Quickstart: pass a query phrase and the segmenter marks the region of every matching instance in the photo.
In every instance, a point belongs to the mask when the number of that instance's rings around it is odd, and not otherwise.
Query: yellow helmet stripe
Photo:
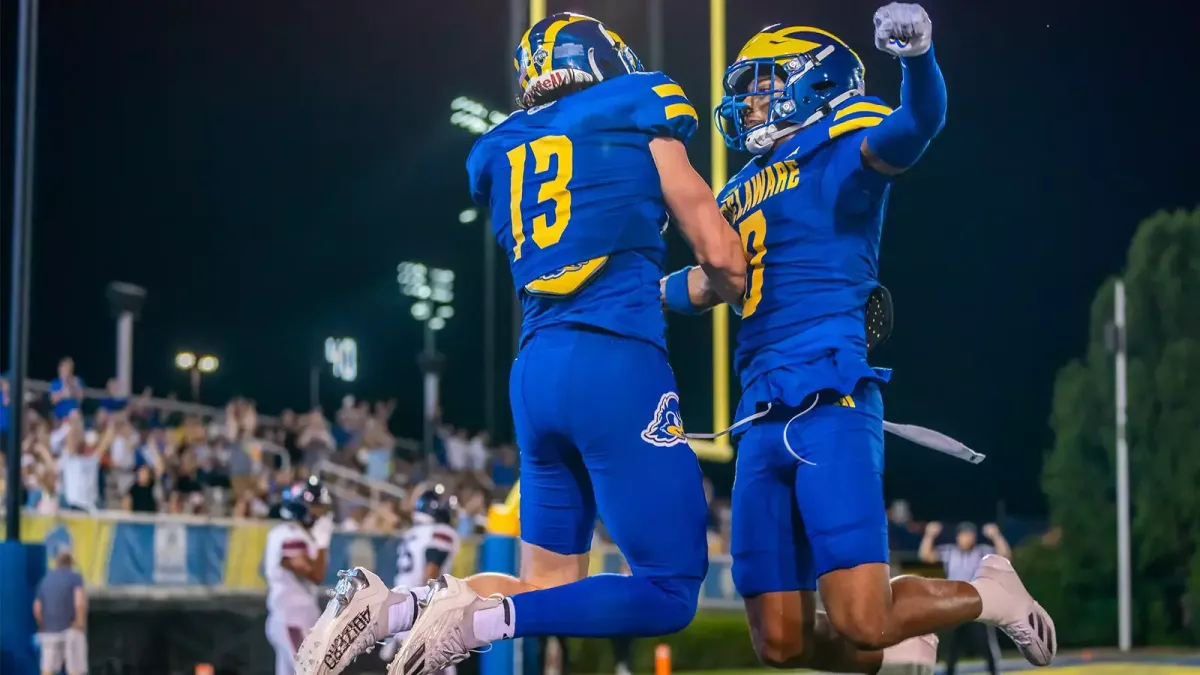
[[[533,53],[530,38],[532,27],[530,27],[524,34],[521,41],[522,52],[528,55],[528,59],[526,63],[526,68],[525,79],[527,81],[536,75],[536,70],[533,61]]]
[[[557,36],[561,29],[572,23],[585,20],[593,20],[587,17],[575,15],[564,19],[557,20],[548,27],[544,38],[542,44],[547,53],[547,59],[544,61],[543,66],[538,68],[539,74],[543,74],[552,68],[553,55]]]

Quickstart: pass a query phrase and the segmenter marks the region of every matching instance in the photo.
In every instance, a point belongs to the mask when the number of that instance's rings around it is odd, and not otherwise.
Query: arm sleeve
[[[901,105],[887,120],[868,132],[868,146],[876,157],[891,166],[900,169],[909,168],[917,162],[931,141],[944,126],[947,108],[947,92],[943,76],[931,46],[928,52],[919,56],[901,59],[902,70]]]

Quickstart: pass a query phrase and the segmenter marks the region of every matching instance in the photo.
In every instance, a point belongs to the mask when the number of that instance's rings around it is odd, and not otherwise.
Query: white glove
[[[328,549],[331,541],[334,525],[332,515],[327,514],[318,519],[313,525],[310,531],[318,549]]]
[[[874,16],[876,48],[899,57],[909,57],[920,56],[928,51],[932,43],[932,22],[924,9],[918,4],[893,2],[879,9]]]

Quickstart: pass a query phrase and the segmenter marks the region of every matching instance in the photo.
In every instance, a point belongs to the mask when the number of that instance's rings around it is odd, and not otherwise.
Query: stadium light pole
[[[1131,566],[1129,456],[1126,431],[1127,415],[1127,359],[1125,286],[1123,280],[1117,280],[1114,289],[1114,316],[1111,334],[1111,345],[1113,349],[1115,362],[1115,399],[1117,530],[1118,572],[1118,610],[1119,648],[1121,652],[1128,652],[1131,647]]]
[[[403,295],[415,299],[410,311],[413,318],[422,323],[424,331],[424,347],[417,360],[424,376],[424,398],[423,449],[428,467],[432,466],[434,454],[434,436],[439,405],[440,375],[444,360],[436,349],[436,335],[454,315],[453,307],[455,274],[452,270],[432,268],[418,262],[401,262],[397,268],[397,279]]]
[[[729,377],[730,371],[729,320],[728,305],[719,304],[712,310],[713,430],[727,429],[730,423]],[[710,110],[717,108],[723,95],[723,81],[726,64],[726,0],[710,0]],[[727,151],[724,139],[714,124],[709,124],[711,151],[711,181],[714,191],[718,193],[728,180]],[[718,455],[724,456],[732,453],[728,435],[716,439],[713,443]]]
[[[13,181],[11,302],[9,363],[11,369],[10,394],[13,398],[14,423],[10,424],[10,450],[7,454],[7,474],[13,482],[21,475],[21,457],[23,417],[20,412],[23,408],[28,347],[29,301],[30,273],[32,261],[32,226],[37,56],[37,0],[19,0],[18,11],[14,129],[14,172]],[[6,540],[17,544],[20,540],[20,490],[8,489],[6,495]],[[6,552],[3,565],[7,565],[9,552]]]
[[[189,373],[192,400],[198,403],[200,399],[200,388],[202,376],[214,373],[219,367],[219,360],[216,356],[208,355],[198,355],[189,351],[182,351],[176,354],[174,361],[176,368]]]
[[[116,365],[117,379],[121,397],[130,397],[132,390],[132,372],[133,326],[139,315],[147,294],[144,288],[126,282],[112,282],[107,286],[106,294],[111,308],[117,319],[117,344]]]

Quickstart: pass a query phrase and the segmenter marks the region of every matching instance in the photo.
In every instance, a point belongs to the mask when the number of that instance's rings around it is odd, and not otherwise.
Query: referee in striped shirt
[[[927,525],[919,550],[919,559],[928,564],[942,564],[948,580],[970,582],[973,578],[983,557],[994,553],[1006,558],[1011,558],[1011,548],[996,524],[987,524],[982,529],[982,534],[992,545],[978,543],[975,524],[965,522],[958,525],[955,544],[948,544],[934,547],[934,542],[943,529],[940,522],[932,522]],[[990,673],[995,675],[999,673],[999,650],[995,629],[980,622],[963,623],[953,629],[945,641],[946,651],[946,675],[954,675],[959,654],[965,642],[968,648],[982,651]]]

